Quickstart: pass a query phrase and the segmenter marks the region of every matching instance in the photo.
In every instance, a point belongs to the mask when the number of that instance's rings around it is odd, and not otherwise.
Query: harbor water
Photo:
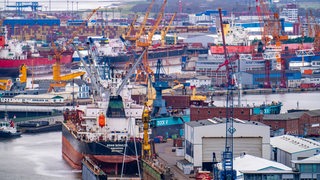
[[[0,179],[3,180],[58,180],[62,179],[66,180],[81,179],[81,171],[76,171],[69,167],[67,163],[63,160],[62,155],[62,142],[61,144],[62,137],[61,132],[50,132],[52,133],[30,134],[22,134],[22,137],[17,138],[8,140],[9,139],[0,139]]]
[[[62,141],[61,132],[50,132],[52,133],[31,134],[33,135],[26,134],[22,134],[22,137],[9,140],[0,139],[0,180],[42,180],[44,179],[49,180],[56,180],[63,179],[74,180],[81,179],[81,172],[76,171],[69,167],[62,157],[61,141]],[[303,93],[270,94],[264,95],[244,95],[242,98],[242,104],[253,104],[270,103],[273,101],[280,101],[283,103],[282,112],[283,114],[287,110],[296,108],[298,103],[300,109],[308,109],[312,110],[316,109],[320,109],[320,103],[318,102],[320,98],[320,92],[305,92]],[[225,96],[215,96],[214,99],[216,105],[225,105]],[[234,104],[237,105],[236,97]]]

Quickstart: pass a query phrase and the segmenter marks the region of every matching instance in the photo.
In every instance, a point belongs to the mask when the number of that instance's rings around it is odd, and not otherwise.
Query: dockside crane
[[[62,76],[61,75],[61,65],[60,63],[62,56],[66,49],[64,48],[63,48],[58,49],[53,41],[52,43],[52,47],[54,51],[54,57],[56,60],[56,61],[52,68],[53,70],[53,79],[54,83],[51,83],[48,91],[50,91],[56,87],[63,87],[66,85],[66,81],[71,80],[77,77],[82,76],[86,73],[82,71],[69,74]],[[66,43],[65,47],[70,46],[73,41],[74,37],[76,37],[79,33],[80,29],[84,27],[87,21],[97,12],[100,7],[95,9],[88,15],[87,20],[82,23],[77,30],[78,31],[74,31],[71,37]]]
[[[219,174],[221,180],[232,180],[236,179],[236,172],[233,168],[233,133],[235,132],[235,128],[233,126],[233,91],[234,85],[232,82],[232,78],[233,70],[232,65],[229,61],[226,46],[224,32],[222,24],[221,27],[221,31],[222,35],[223,45],[225,60],[224,64],[226,68],[227,72],[227,88],[226,109],[226,128],[225,149],[223,153],[222,154],[222,169]],[[222,12],[221,8],[219,8],[219,12],[220,22],[221,24],[223,23],[222,18]]]
[[[172,16],[167,26],[161,30],[161,45],[164,46],[165,44],[165,39],[166,35],[168,32],[170,28],[172,23],[173,23],[174,18],[175,18],[177,13],[175,12]]]
[[[135,39],[133,38],[136,36],[132,36],[132,33],[134,29],[134,26],[137,20],[138,16],[139,15],[135,15],[134,19],[133,20],[130,24],[127,32],[121,36],[123,39],[131,41]]]
[[[283,31],[282,32],[282,27],[280,21],[279,15],[278,13],[274,13],[274,20],[273,18],[274,23],[272,35],[273,39],[276,49],[278,49],[280,50],[279,55],[276,56],[277,67],[281,70],[281,77],[280,84],[280,88],[286,88],[285,69],[286,69],[285,64],[285,59],[281,57],[281,52],[282,48],[281,47],[282,41],[288,40],[288,35],[285,35]]]
[[[142,35],[145,31],[145,26],[150,13],[155,2],[155,0],[152,0],[146,12],[143,20],[141,24],[140,25],[139,30],[135,33],[137,34],[133,35],[131,34],[134,27],[133,27],[136,21],[137,15],[134,21],[131,24],[127,33],[123,37],[123,35],[119,37],[123,40],[121,41],[128,41],[130,45],[131,46],[135,46],[136,48],[137,44],[136,46],[137,41]]]
[[[148,60],[148,48],[151,46],[152,42],[152,38],[157,29],[159,25],[162,20],[164,13],[165,8],[167,1],[168,0],[164,0],[164,1],[159,12],[155,23],[152,28],[148,33],[148,36],[145,38],[137,40],[137,46],[142,48],[142,49],[146,51],[146,52],[144,55],[142,62],[143,62],[143,68],[145,73],[146,71],[146,75],[147,76],[143,77],[142,70],[138,70],[136,77],[136,81],[143,82],[145,82],[146,83],[149,76],[153,74],[153,72],[149,65]]]
[[[271,88],[270,77],[271,64],[270,61],[278,55],[279,57],[279,52],[274,52],[272,51],[266,52],[266,47],[270,45],[271,38],[270,37],[270,26],[269,22],[270,18],[270,13],[267,6],[267,2],[264,0],[256,0],[256,8],[260,24],[261,38],[262,45],[263,47],[260,53],[258,50],[258,53],[262,54],[263,57],[265,61],[265,77],[263,87],[266,88]]]

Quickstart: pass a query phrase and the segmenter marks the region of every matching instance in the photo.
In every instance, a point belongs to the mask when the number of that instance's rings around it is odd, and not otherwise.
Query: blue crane
[[[160,77],[161,73],[161,69],[163,69],[162,64],[162,60],[160,59],[159,58],[157,62],[156,73],[153,75],[155,76],[155,80],[152,84],[156,92],[156,97],[154,101],[153,102],[153,108],[151,113],[151,117],[160,116],[166,116],[168,113],[166,108],[165,101],[166,100],[162,99],[162,90],[167,89],[171,88],[170,87],[168,84],[168,81],[162,81]]]
[[[224,61],[223,65],[226,66],[227,75],[227,89],[226,110],[226,128],[225,149],[223,153],[222,154],[222,169],[220,172],[220,179],[223,180],[232,180],[236,179],[236,172],[233,168],[233,133],[235,132],[235,128],[233,126],[233,93],[234,85],[232,81],[232,77],[233,71],[232,65],[229,60],[226,46],[224,32],[222,24],[223,24],[222,19],[222,13],[221,8],[219,8],[219,12],[220,22],[223,44],[225,59],[225,63]]]
[[[23,8],[27,8],[30,7],[32,11],[32,12],[36,12],[38,9],[39,8],[43,7],[41,5],[40,6],[38,2],[16,2],[16,5],[7,5],[6,7],[12,8],[16,8],[17,15],[21,16],[22,14],[22,10]]]

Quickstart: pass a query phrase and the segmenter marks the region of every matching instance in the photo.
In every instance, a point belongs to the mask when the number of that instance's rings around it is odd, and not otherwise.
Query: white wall
[[[191,127],[186,124],[185,127],[185,139],[193,143],[194,147],[194,159],[186,154],[184,158],[190,162],[194,163],[194,166],[202,166],[202,137],[225,137],[225,124],[220,124],[201,126],[195,128]],[[236,130],[233,137],[262,137],[262,158],[268,159],[272,158],[270,156],[270,127],[268,126],[255,125],[251,124],[234,123],[234,127]]]

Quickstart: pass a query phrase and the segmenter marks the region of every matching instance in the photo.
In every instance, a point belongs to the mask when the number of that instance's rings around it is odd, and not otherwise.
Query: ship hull
[[[142,146],[141,141],[136,141],[136,142],[129,140],[127,142],[123,141],[113,142],[115,141],[102,142],[96,141],[92,142],[88,142],[76,137],[68,128],[65,123],[62,126],[62,153],[63,157],[68,163],[72,167],[76,169],[81,169],[81,162],[84,156],[88,156],[98,163],[100,166],[105,168],[107,172],[116,173],[121,170],[119,167],[124,161],[127,165],[134,162],[138,159],[136,158],[141,156],[141,148]],[[124,152],[127,155],[124,159]],[[127,147],[125,151],[125,146]],[[134,150],[136,146],[136,151]]]
[[[20,137],[21,136],[21,132],[12,133],[10,132],[0,131],[0,138],[9,138]]]
[[[179,46],[170,48],[162,49],[154,49],[149,50],[148,55],[148,59],[149,61],[161,59],[163,58],[178,57],[182,56],[182,55],[187,53],[187,50],[185,46]],[[132,59],[133,55],[129,53],[130,54],[125,54],[117,56],[102,56],[101,55],[99,64],[104,64],[104,63],[112,65],[124,64]],[[142,53],[140,52],[135,53],[139,56]]]
[[[52,65],[56,62],[56,60],[48,58],[38,57],[34,57],[36,58],[20,59],[12,59],[14,60],[6,59],[0,59],[0,66],[1,76],[4,77],[18,77],[19,75],[19,69],[23,64],[27,66],[28,68],[28,74],[30,74],[34,73],[38,74],[42,71],[43,73],[47,73],[52,69]],[[61,63],[62,67],[71,65],[72,63],[72,57],[71,55],[61,56],[60,65]]]

